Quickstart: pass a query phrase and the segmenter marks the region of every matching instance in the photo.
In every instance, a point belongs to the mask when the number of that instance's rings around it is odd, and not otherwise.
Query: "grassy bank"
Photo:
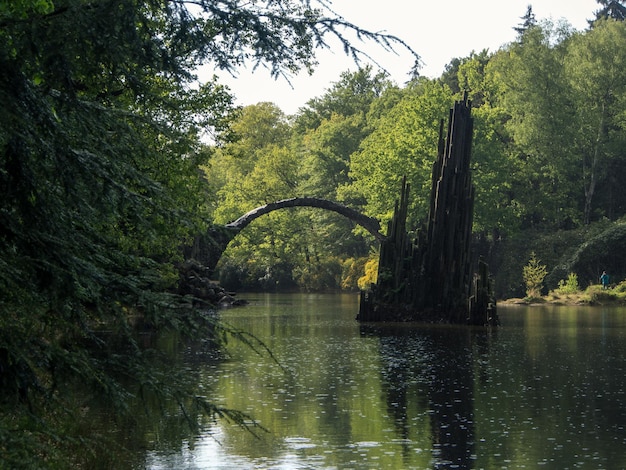
[[[583,290],[575,289],[558,289],[551,291],[546,296],[534,297],[514,298],[498,301],[499,304],[532,305],[540,305],[544,304],[559,305],[626,305],[626,281],[623,281],[607,289],[603,289],[601,285],[592,285]]]

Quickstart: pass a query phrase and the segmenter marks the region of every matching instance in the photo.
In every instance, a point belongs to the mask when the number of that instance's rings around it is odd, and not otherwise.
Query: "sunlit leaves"
[[[507,147],[509,143],[504,125],[507,116],[502,109],[484,105],[473,110],[472,114],[474,119],[474,132],[471,167],[472,177],[476,192],[474,211],[474,232],[488,232],[496,230],[510,233],[516,230],[519,222],[514,203],[512,189],[514,178],[519,177],[520,170],[515,160],[511,158]]]
[[[52,0],[8,0],[0,3],[0,23],[9,20],[22,20],[33,14],[42,15],[49,13],[53,10],[54,6]]]
[[[440,121],[445,118],[453,101],[452,92],[446,87],[432,81],[423,80],[412,88],[408,89],[401,101],[378,121],[376,128],[362,143],[359,151],[351,156],[350,175],[353,182],[340,189],[340,195],[345,198],[360,197],[367,201],[366,208],[367,213],[384,221],[390,220],[399,191],[401,179],[405,174],[411,186],[410,225],[417,226],[427,215],[430,194],[432,166],[437,156],[437,143]]]
[[[623,165],[624,132],[623,117],[626,111],[626,27],[623,21],[602,20],[594,23],[594,28],[585,34],[577,34],[570,43],[565,67],[572,92],[572,98],[577,110],[572,123],[576,131],[573,139],[581,164],[585,195],[584,220],[589,223],[600,181],[609,177],[610,189],[614,186],[614,179],[608,176],[609,171],[616,170]]]
[[[304,179],[301,187],[305,194],[313,196],[330,197],[335,200],[337,187],[348,182],[348,171],[350,156],[358,147],[366,132],[366,124],[363,114],[348,116],[334,114],[328,119],[324,119],[316,129],[311,131],[304,136],[302,150],[304,157]]]
[[[29,416],[36,416],[48,399],[62,400],[69,410],[74,404],[66,383],[74,381],[94,386],[92,390],[117,399],[123,410],[126,380],[148,386],[157,382],[141,356],[130,323],[138,315],[147,326],[212,337],[215,326],[185,300],[168,292],[174,289],[183,246],[206,229],[216,198],[210,196],[198,165],[207,165],[211,152],[200,139],[208,133],[213,142],[232,149],[217,179],[236,186],[238,174],[252,177],[240,187],[239,200],[232,200],[231,209],[292,193],[298,185],[298,163],[279,137],[288,135],[278,122],[271,135],[264,135],[258,120],[248,127],[258,131],[251,146],[243,139],[232,142],[237,129],[228,127],[233,102],[229,92],[213,80],[197,85],[193,72],[203,62],[231,71],[245,62],[268,67],[275,77],[315,65],[313,51],[333,36],[345,46],[348,54],[358,58],[359,50],[342,40],[344,31],[353,31],[385,48],[404,44],[391,36],[366,32],[331,13],[322,15],[307,3],[286,0],[242,3],[237,1],[162,1],[108,0],[93,2],[80,0],[17,0],[0,4],[0,192],[0,287],[3,299],[0,320],[0,370],[24,378],[16,382],[0,381],[1,396]],[[285,214],[262,237],[263,255],[268,257],[301,250],[303,257],[315,258],[321,252],[308,249],[315,232],[302,230],[307,223]],[[122,351],[109,350],[96,332],[102,328],[125,345]],[[163,396],[184,395],[191,392],[173,377]],[[284,233],[301,230],[306,249],[284,237]],[[228,159],[252,160],[249,174],[228,163]]]
[[[579,188],[577,184],[578,168],[572,143],[575,131],[572,127],[572,114],[571,98],[563,68],[566,52],[567,28],[558,29],[547,24],[543,26],[534,26],[526,31],[521,42],[511,44],[509,48],[498,53],[486,68],[487,81],[492,91],[489,97],[492,106],[497,106],[509,116],[505,123],[507,133],[511,139],[507,146],[510,160],[514,168],[519,170],[512,179],[512,200],[521,209],[520,216],[526,225],[558,223],[577,220],[576,197],[580,197]]]

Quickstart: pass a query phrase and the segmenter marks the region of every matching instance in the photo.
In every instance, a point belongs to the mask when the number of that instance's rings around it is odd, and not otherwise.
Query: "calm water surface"
[[[255,335],[266,343],[276,360],[240,344],[231,343],[229,359],[211,364],[198,363],[205,392],[220,405],[249,412],[264,428],[252,434],[224,421],[209,422],[193,442],[184,442],[177,451],[150,451],[146,456],[146,469],[415,469],[462,468],[471,469],[626,469],[626,308],[517,307],[498,306],[502,326],[496,330],[406,324],[396,325],[361,325],[354,320],[358,307],[358,295],[260,295],[247,296],[250,305],[222,312],[223,320]]]

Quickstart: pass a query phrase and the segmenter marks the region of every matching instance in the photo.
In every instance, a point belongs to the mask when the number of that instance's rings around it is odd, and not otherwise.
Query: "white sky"
[[[517,34],[512,28],[522,23],[521,19],[530,3],[537,20],[550,19],[554,21],[565,19],[577,30],[585,30],[588,26],[587,22],[600,7],[596,0],[424,0],[333,0],[333,9],[348,21],[370,31],[383,31],[401,38],[421,56],[424,65],[420,72],[425,77],[439,77],[451,59],[466,57],[473,51],[479,52],[484,49],[494,51],[515,39]],[[217,73],[236,95],[238,105],[248,105],[266,101],[273,102],[287,114],[293,114],[310,99],[322,95],[338,81],[341,73],[348,70],[354,71],[357,67],[339,46],[336,51],[318,51],[319,64],[313,76],[303,73],[291,80],[291,86],[283,79],[273,80],[265,69],[259,68],[255,71],[242,69],[237,77]],[[413,63],[412,57],[398,46],[399,55],[384,51],[375,44],[354,44],[367,50],[391,75],[391,79],[401,86],[408,80],[408,74]]]

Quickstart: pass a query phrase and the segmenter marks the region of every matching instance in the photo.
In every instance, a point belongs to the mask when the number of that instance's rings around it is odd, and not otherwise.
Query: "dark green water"
[[[223,319],[256,335],[271,349],[280,366],[265,354],[258,355],[242,344],[230,344],[231,358],[217,362],[193,361],[207,394],[221,405],[249,412],[267,431],[258,431],[256,437],[224,421],[209,422],[195,440],[182,442],[179,448],[143,453],[147,469],[425,469],[452,468],[497,469],[626,469],[626,308],[498,307],[502,326],[496,330],[416,325],[365,326],[356,322],[358,295],[257,295],[246,296],[250,305],[222,312]]]

